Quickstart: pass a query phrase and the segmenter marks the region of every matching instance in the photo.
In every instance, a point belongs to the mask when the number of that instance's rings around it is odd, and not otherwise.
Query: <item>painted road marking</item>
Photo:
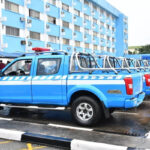
[[[13,141],[3,141],[1,142],[0,143],[1,144],[7,144]]]
[[[93,131],[93,129],[87,128],[83,128],[70,126],[61,125],[55,124],[48,124],[48,126],[60,128],[72,129],[76,130],[89,131]]]
[[[42,146],[32,147],[32,144],[28,143],[27,144],[27,148],[21,149],[22,150],[36,150],[46,148],[46,146]]]
[[[29,143],[27,143],[27,146],[28,150],[33,150],[32,147],[33,146]]]

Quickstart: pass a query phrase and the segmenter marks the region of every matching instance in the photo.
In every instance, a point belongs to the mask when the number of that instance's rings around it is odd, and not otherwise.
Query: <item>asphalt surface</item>
[[[94,127],[87,128],[83,128],[79,126],[72,120],[71,115],[69,111],[50,111],[28,110],[10,109],[0,110],[0,118],[10,118],[14,120],[6,120],[0,119],[0,128],[17,130],[41,134],[67,138],[84,140],[104,143],[123,146],[132,147],[136,147],[137,149],[146,148],[150,148],[150,139],[146,138],[147,133],[149,133],[150,129],[150,101],[144,101],[140,107],[134,109],[122,111],[122,110],[115,111],[110,118],[101,122],[101,123]],[[61,148],[56,148],[32,144],[28,143],[24,143],[12,141],[4,140],[0,140],[0,150],[30,150],[29,147],[32,146],[32,149],[51,150],[59,149]],[[87,131],[83,129],[92,129],[92,131]]]
[[[60,150],[60,148],[49,147],[45,146],[38,145],[29,143],[18,142],[9,140],[6,140],[0,139],[0,150]]]

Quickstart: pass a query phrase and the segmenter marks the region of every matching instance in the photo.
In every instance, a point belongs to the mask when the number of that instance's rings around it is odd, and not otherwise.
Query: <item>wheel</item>
[[[102,113],[100,105],[94,100],[94,98],[87,96],[82,96],[80,97],[79,97],[73,101],[71,109],[72,113],[72,116],[75,121],[79,124],[83,126],[91,126],[96,124],[101,119]]]

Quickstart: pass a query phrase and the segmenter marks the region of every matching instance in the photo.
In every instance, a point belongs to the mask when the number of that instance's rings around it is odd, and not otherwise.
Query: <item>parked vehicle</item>
[[[85,126],[89,126],[98,123],[103,117],[108,118],[110,114],[110,109],[115,108],[124,108],[122,109],[133,108],[139,106],[142,102],[146,94],[143,91],[142,78],[140,74],[132,74],[120,72],[115,69],[109,68],[102,68],[98,65],[93,56],[87,53],[74,53],[70,55],[65,52],[55,51],[56,52],[50,51],[52,52],[44,52],[34,53],[29,55],[25,55],[14,60],[0,72],[0,100],[1,106],[27,108],[35,107],[40,109],[44,108],[48,108],[56,106],[69,107],[71,108],[72,115],[74,120],[79,124]]]

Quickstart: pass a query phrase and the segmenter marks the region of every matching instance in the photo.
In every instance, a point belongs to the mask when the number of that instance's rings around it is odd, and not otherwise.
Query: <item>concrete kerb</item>
[[[50,146],[59,147],[71,150],[106,150],[130,150],[135,148],[129,148],[124,146],[120,146],[108,144],[92,142],[88,141],[73,139],[64,138],[60,137],[57,137],[45,135],[31,133],[27,133],[22,131],[18,131],[5,129],[0,129],[0,138],[3,139],[18,141],[23,142],[29,142],[44,145]]]

